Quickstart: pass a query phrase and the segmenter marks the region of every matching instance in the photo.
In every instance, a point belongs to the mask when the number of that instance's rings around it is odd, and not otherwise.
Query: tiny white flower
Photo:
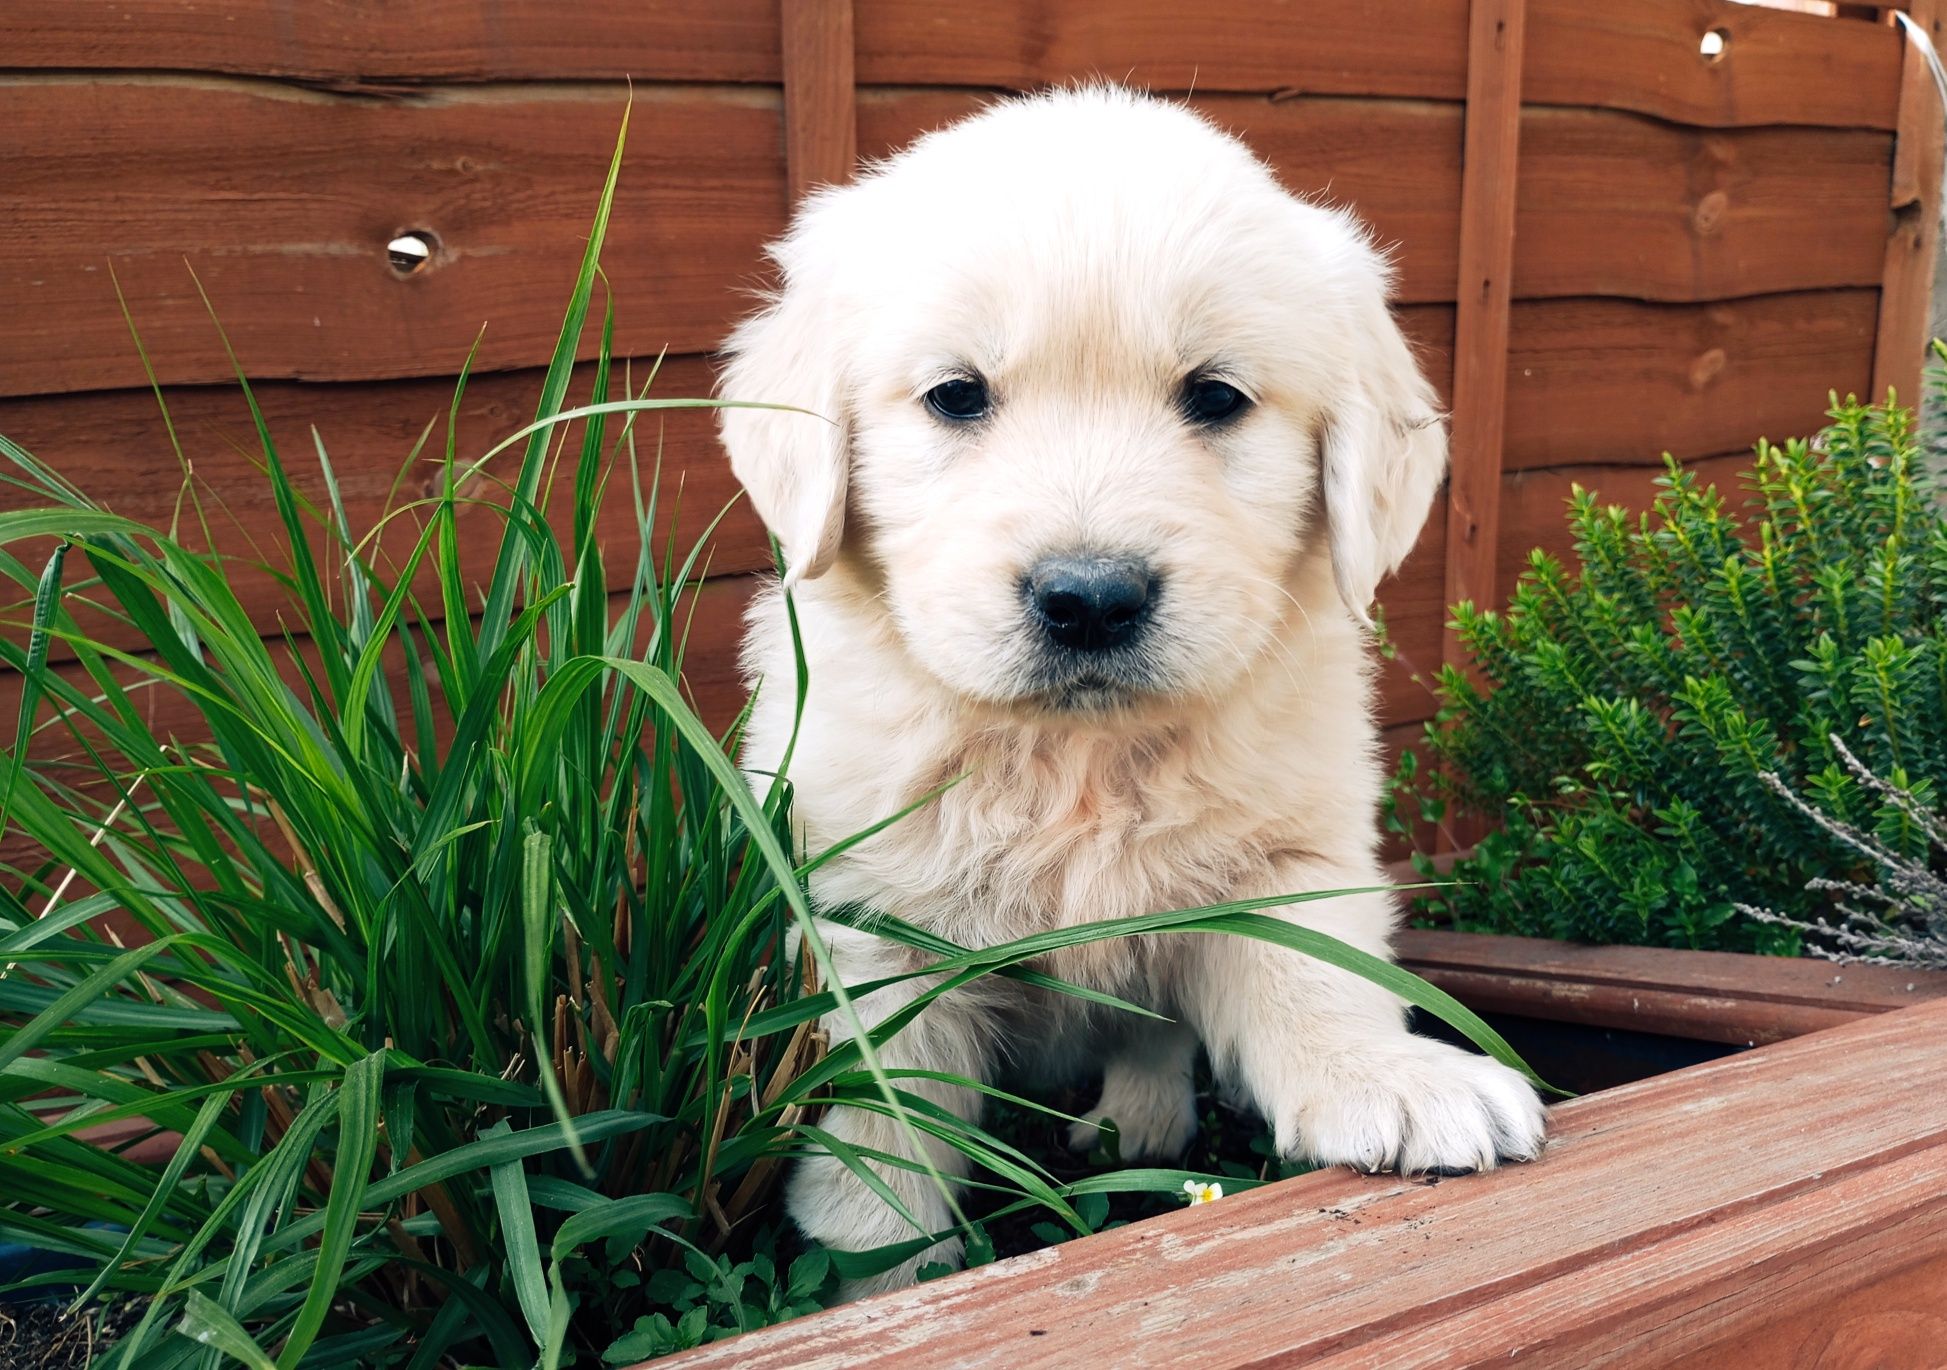
[[[1213,1202],[1223,1197],[1223,1189],[1221,1183],[1205,1183],[1193,1180],[1184,1182],[1183,1188],[1188,1198],[1188,1203],[1193,1206]]]

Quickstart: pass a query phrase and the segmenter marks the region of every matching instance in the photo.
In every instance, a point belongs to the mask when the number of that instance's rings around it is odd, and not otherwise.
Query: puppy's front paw
[[[1543,1107],[1533,1088],[1520,1074],[1496,1061],[1429,1039],[1412,1037],[1380,1050],[1362,1050],[1321,1062],[1299,1083],[1294,1105],[1275,1112],[1277,1145],[1285,1155],[1301,1155],[1321,1165],[1344,1164],[1369,1172],[1395,1169],[1403,1173],[1459,1173],[1490,1169],[1503,1160],[1529,1160],[1541,1154],[1545,1125]]]

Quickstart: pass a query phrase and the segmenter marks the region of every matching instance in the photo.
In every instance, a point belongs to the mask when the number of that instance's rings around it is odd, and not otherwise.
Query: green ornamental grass
[[[714,736],[686,700],[680,668],[705,550],[654,557],[657,482],[642,415],[710,401],[652,398],[611,364],[612,310],[601,319],[592,391],[577,405],[568,395],[622,154],[619,142],[533,423],[477,458],[456,452],[450,418],[436,491],[387,514],[413,537],[404,556],[380,559],[375,531],[349,527],[322,440],[314,453],[327,498],[306,500],[241,379],[290,555],[273,573],[287,594],[278,635],[264,640],[232,586],[247,568],[105,510],[44,461],[0,439],[18,507],[0,514],[0,566],[34,599],[32,624],[0,649],[25,686],[0,798],[7,847],[40,853],[0,880],[0,1237],[44,1257],[6,1296],[46,1295],[125,1328],[102,1359],[108,1367],[553,1365],[632,1361],[813,1310],[832,1299],[839,1275],[888,1267],[939,1234],[868,1253],[793,1250],[773,1201],[779,1171],[799,1151],[829,1144],[853,1168],[914,1163],[841,1149],[816,1123],[832,1101],[884,1109],[969,1156],[983,1223],[1032,1212],[1060,1237],[1101,1226],[1109,1194],[1173,1194],[1216,1175],[1116,1167],[1065,1181],[996,1131],[940,1113],[879,1066],[875,1050],[940,995],[987,974],[1103,999],[1033,969],[1037,954],[1098,937],[1175,934],[1248,935],[1376,979],[1517,1065],[1508,1046],[1461,1006],[1403,971],[1263,913],[1270,900],[1134,918],[970,951],[887,919],[869,926],[936,954],[925,995],[894,1019],[829,1049],[816,1024],[869,987],[832,985],[809,913],[807,875],[836,852],[792,851],[789,780],[737,772],[738,724]],[[482,503],[498,517],[499,547],[484,582],[463,573],[458,514]],[[597,506],[630,499],[645,537],[620,565],[594,536]],[[161,696],[183,705],[194,731],[163,736],[145,721]],[[543,516],[556,482],[572,485],[571,527]],[[488,460],[517,451],[518,468],[480,494]],[[125,1154],[161,1138],[159,1161]],[[1036,1106],[986,1088],[1017,1115]]]

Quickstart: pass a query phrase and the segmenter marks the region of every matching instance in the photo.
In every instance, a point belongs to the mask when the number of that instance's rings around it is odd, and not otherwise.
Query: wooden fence
[[[1562,500],[1575,480],[1625,503],[1643,500],[1665,449],[1711,476],[1729,476],[1754,437],[1800,434],[1819,424],[1826,390],[1914,392],[1938,220],[1941,116],[1918,56],[1871,6],[1835,18],[1708,0],[821,0],[393,0],[296,0],[217,6],[186,0],[8,0],[0,187],[0,429],[127,514],[167,522],[182,480],[110,279],[119,281],[197,477],[228,504],[216,536],[235,551],[276,542],[247,415],[195,282],[202,281],[284,450],[307,467],[314,423],[332,454],[354,522],[376,519],[418,434],[447,409],[453,375],[485,324],[461,416],[462,450],[478,450],[529,415],[626,97],[635,107],[607,258],[621,351],[643,360],[667,349],[661,394],[706,392],[712,352],[760,279],[760,245],[785,227],[792,195],[1005,92],[1100,74],[1179,94],[1252,142],[1291,187],[1350,203],[1399,249],[1399,314],[1454,412],[1451,490],[1408,566],[1382,593],[1403,659],[1384,676],[1384,715],[1396,738],[1431,712],[1422,675],[1440,662],[1445,603],[1505,592],[1531,546],[1562,544]],[[719,538],[691,683],[719,718],[734,698],[735,613],[765,554],[759,528],[740,510]],[[683,477],[686,537],[734,490],[706,416],[669,418],[663,469]],[[617,548],[638,536],[619,499],[603,517]],[[429,259],[395,266],[387,243],[420,234]],[[248,590],[266,631],[276,630],[276,591]],[[1936,0],[1912,0],[1914,16],[1937,31]]]

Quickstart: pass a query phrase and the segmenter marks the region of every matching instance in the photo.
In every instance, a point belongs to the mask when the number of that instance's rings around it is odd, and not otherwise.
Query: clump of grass
[[[850,1012],[848,991],[825,976],[806,877],[834,852],[792,853],[788,780],[755,793],[733,764],[740,724],[713,736],[685,697],[680,669],[703,548],[657,561],[648,537],[619,574],[594,534],[598,504],[627,497],[643,530],[657,523],[654,474],[641,471],[636,415],[705,401],[612,396],[612,315],[605,318],[588,402],[568,404],[621,153],[619,144],[532,425],[464,464],[449,425],[436,491],[389,516],[417,531],[406,554],[381,566],[374,537],[349,525],[323,442],[316,451],[326,499],[304,499],[238,371],[289,550],[283,635],[267,642],[234,589],[238,565],[102,508],[37,457],[0,440],[31,506],[0,513],[0,567],[35,599],[27,642],[0,641],[0,658],[24,683],[0,830],[39,851],[0,890],[0,1234],[54,1259],[10,1290],[118,1309],[109,1366],[560,1364],[649,1355],[820,1307],[839,1277],[893,1265],[939,1233],[868,1253],[791,1252],[772,1198],[780,1166],[824,1141],[818,1110],[859,1100],[895,1112],[969,1156],[990,1223],[1035,1210],[1065,1233],[1092,1230],[1110,1193],[1174,1194],[1196,1171],[1116,1168],[1065,1178],[977,1124],[929,1115],[876,1062],[905,1016],[826,1051],[817,1021]],[[1506,1061],[1512,1052],[1470,1013],[1402,971],[1261,913],[1278,899],[1072,928],[969,951],[888,919],[870,927],[937,955],[915,1011],[979,975],[1010,975],[1081,995],[1026,964],[1054,947],[1107,937],[1197,931],[1253,936],[1354,969],[1453,1022]],[[515,449],[520,464],[489,501],[502,535],[482,588],[463,566],[459,516],[489,459]],[[145,704],[164,694],[186,705],[195,736],[158,736]],[[133,1119],[167,1159],[147,1163],[97,1129]],[[555,481],[572,485],[571,526],[557,530],[544,514]],[[914,1163],[847,1152],[853,1167]],[[73,759],[46,758],[63,733]],[[49,666],[57,642],[75,670]]]

